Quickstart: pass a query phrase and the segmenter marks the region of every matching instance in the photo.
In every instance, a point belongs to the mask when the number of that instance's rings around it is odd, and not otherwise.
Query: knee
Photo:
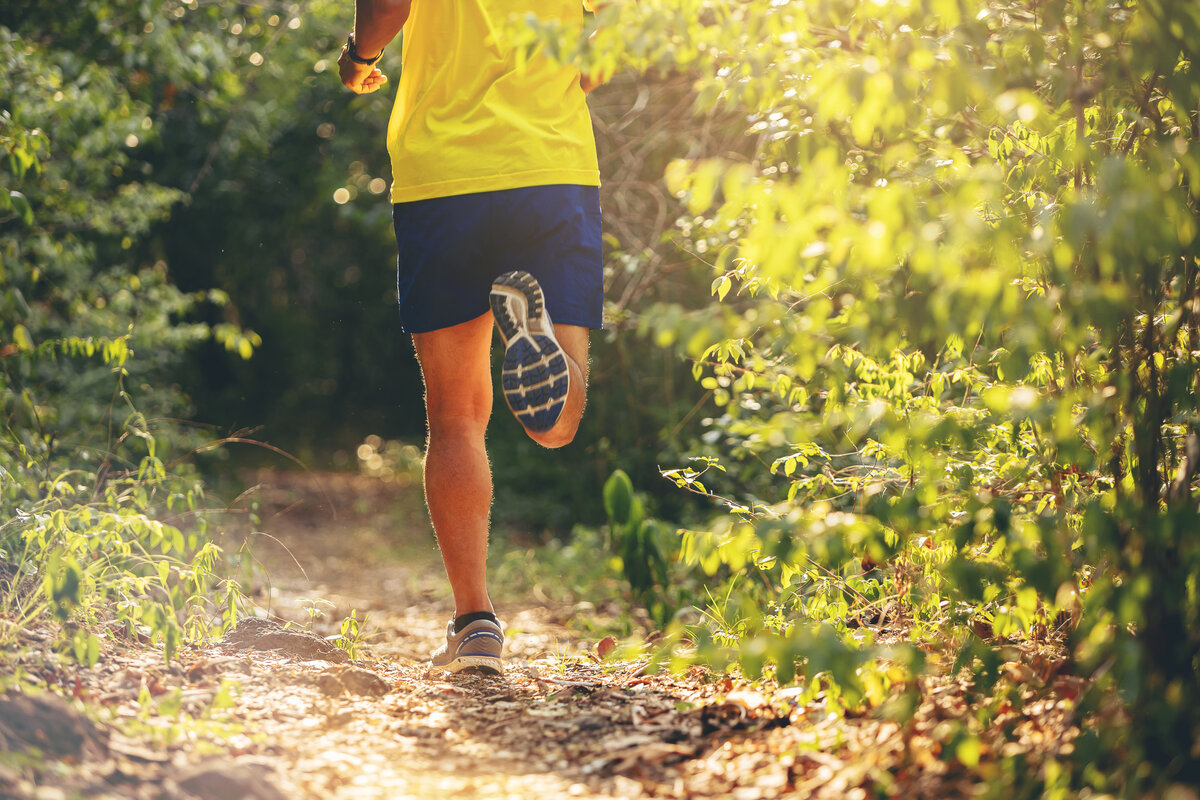
[[[486,371],[482,377],[465,375],[451,385],[440,382],[426,382],[424,402],[430,428],[448,426],[456,427],[467,426],[486,427],[492,411],[492,395],[490,377]]]
[[[482,402],[475,403],[428,403],[427,408],[427,420],[430,437],[462,436],[482,437],[486,431],[491,411],[490,403]]]

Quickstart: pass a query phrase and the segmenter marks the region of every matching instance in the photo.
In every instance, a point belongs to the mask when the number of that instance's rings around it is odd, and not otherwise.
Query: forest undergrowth
[[[597,530],[566,543],[537,544],[514,532],[493,542],[494,589],[509,638],[503,677],[431,675],[425,665],[452,609],[416,489],[353,475],[265,473],[255,479],[263,525],[247,529],[263,571],[247,587],[246,609],[269,630],[240,625],[231,635],[181,643],[168,662],[162,640],[113,634],[115,615],[100,615],[102,643],[93,664],[80,663],[54,648],[55,626],[48,619],[25,629],[20,649],[6,650],[0,786],[6,796],[35,798],[57,789],[67,796],[208,798],[233,791],[254,797],[426,797],[433,791],[482,798],[546,795],[592,797],[974,796],[993,791],[1013,762],[1044,771],[1071,754],[1080,726],[1073,704],[1087,685],[1064,669],[1061,646],[1014,643],[1007,650],[994,692],[981,693],[945,647],[930,649],[931,670],[912,685],[912,707],[899,716],[880,696],[849,705],[831,683],[781,685],[768,674],[757,678],[683,661],[695,648],[676,642],[664,651],[662,634],[629,589]],[[863,634],[901,641],[911,630],[901,617],[861,622]],[[348,618],[361,623],[348,650],[335,646]],[[666,652],[677,656],[674,670],[657,665]]]

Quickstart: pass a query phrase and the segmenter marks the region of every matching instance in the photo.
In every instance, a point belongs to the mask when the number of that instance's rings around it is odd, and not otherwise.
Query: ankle
[[[493,611],[476,611],[465,613],[460,615],[456,615],[453,621],[454,630],[457,631],[461,630],[472,622],[480,620],[490,620],[498,625],[498,619]]]

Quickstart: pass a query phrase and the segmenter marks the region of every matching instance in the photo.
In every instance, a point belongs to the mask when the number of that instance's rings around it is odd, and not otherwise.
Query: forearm
[[[370,57],[382,51],[400,31],[409,16],[412,0],[356,0],[355,5],[354,36],[356,50],[362,57]]]

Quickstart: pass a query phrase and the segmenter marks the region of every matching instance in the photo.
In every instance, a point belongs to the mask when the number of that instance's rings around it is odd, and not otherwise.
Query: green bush
[[[722,581],[709,612],[751,673],[772,662],[780,678],[822,674],[862,695],[862,665],[875,656],[920,665],[915,649],[875,649],[861,621],[897,612],[913,623],[914,638],[931,622],[959,645],[959,658],[984,686],[995,676],[996,642],[1062,635],[1075,672],[1092,680],[1079,708],[1086,719],[1116,695],[1130,724],[1085,727],[1071,780],[1107,792],[1199,778],[1192,749],[1200,730],[1200,540],[1195,478],[1200,460],[1200,313],[1198,211],[1200,196],[1200,61],[1200,8],[1168,2],[987,2],[821,3],[658,0],[605,8],[592,43],[563,43],[561,57],[604,68],[685,69],[697,75],[698,108],[738,111],[753,152],[746,157],[704,151],[700,142],[665,172],[684,208],[677,241],[711,265],[713,303],[698,318],[694,309],[655,313],[645,326],[686,356],[717,408],[689,449],[704,461],[669,469],[666,476],[729,510],[684,535],[682,556]]]
[[[211,325],[190,321],[197,308],[227,304],[224,292],[183,292],[170,282],[166,264],[147,245],[154,230],[184,198],[182,190],[157,183],[137,149],[156,140],[156,107],[143,95],[147,76],[119,57],[131,42],[120,27],[105,23],[112,7],[94,3],[79,9],[80,16],[48,22],[32,9],[7,8],[0,25],[0,142],[7,156],[0,164],[0,485],[0,635],[6,649],[20,644],[27,628],[56,619],[66,648],[82,661],[93,662],[99,654],[98,622],[114,621],[129,635],[148,634],[170,659],[182,638],[198,638],[233,619],[240,597],[235,583],[220,578],[220,550],[208,536],[202,487],[189,458],[208,441],[180,419],[192,411],[170,374],[190,346],[212,339],[241,359],[250,357],[259,337],[232,324]],[[182,81],[190,67],[156,49],[168,74]]]

